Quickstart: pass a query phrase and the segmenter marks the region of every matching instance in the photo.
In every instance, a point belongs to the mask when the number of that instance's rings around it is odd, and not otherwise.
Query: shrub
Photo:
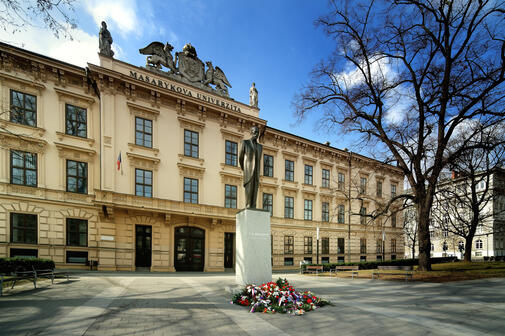
[[[6,274],[10,274],[16,272],[27,271],[31,271],[32,267],[38,270],[43,269],[54,269],[55,267],[54,261],[48,259],[32,258],[28,258],[14,257],[12,258],[0,258],[0,273]]]
[[[376,261],[359,262],[337,263],[316,264],[319,266],[323,266],[323,271],[329,271],[329,270],[339,266],[359,266],[359,269],[363,270],[366,269],[375,269],[379,266],[405,266],[418,265],[418,259],[398,259],[394,260]],[[302,265],[302,269],[305,269],[306,265]]]

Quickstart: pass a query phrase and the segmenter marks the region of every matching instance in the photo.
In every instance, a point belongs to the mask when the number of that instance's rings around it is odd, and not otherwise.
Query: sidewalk
[[[6,290],[0,300],[0,334],[5,335],[259,335],[466,335],[503,335],[505,306],[505,281],[501,279],[491,279],[439,284],[394,282],[360,279],[356,280],[301,276],[297,274],[274,274],[274,278],[285,277],[299,290],[311,289],[316,294],[332,301],[334,306],[325,307],[298,317],[278,314],[273,315],[248,312],[246,308],[230,304],[231,296],[224,288],[234,284],[234,275],[229,273],[125,273],[83,272],[75,275],[70,282],[58,279],[53,286],[48,282],[42,282],[36,291],[28,284]]]

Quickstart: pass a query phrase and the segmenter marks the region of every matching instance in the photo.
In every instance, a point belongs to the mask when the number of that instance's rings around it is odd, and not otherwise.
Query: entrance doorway
[[[185,226],[175,228],[175,267],[176,271],[203,271],[204,265],[204,257],[205,231],[195,227]]]
[[[135,267],[151,267],[152,251],[152,230],[151,226],[141,225],[136,225],[136,234]]]
[[[224,267],[227,268],[233,268],[234,266],[234,248],[235,234],[226,232],[225,234],[224,257]]]

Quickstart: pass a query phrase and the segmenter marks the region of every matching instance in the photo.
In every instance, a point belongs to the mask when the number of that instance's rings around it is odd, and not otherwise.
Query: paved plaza
[[[231,295],[224,288],[234,284],[234,275],[230,273],[211,274],[207,273],[111,273],[91,272],[75,274],[70,282],[60,279],[53,286],[48,282],[40,282],[40,288],[35,290],[28,284],[17,286],[12,290],[8,289],[0,299],[0,335],[253,335],[466,335],[505,335],[505,279],[489,279],[440,284],[395,282],[361,279],[357,280],[302,276],[295,274],[274,274],[274,278],[285,277],[299,290],[311,289],[314,293],[332,301],[335,305],[325,307],[298,317],[280,314],[249,314],[246,308],[230,304]]]

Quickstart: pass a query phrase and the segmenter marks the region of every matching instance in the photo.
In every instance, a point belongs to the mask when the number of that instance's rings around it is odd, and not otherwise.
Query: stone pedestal
[[[245,209],[237,213],[236,218],[236,262],[235,266],[236,274],[236,282],[240,285],[254,284],[258,285],[268,282],[272,280],[271,253],[271,243],[270,214],[268,210],[252,209]]]

